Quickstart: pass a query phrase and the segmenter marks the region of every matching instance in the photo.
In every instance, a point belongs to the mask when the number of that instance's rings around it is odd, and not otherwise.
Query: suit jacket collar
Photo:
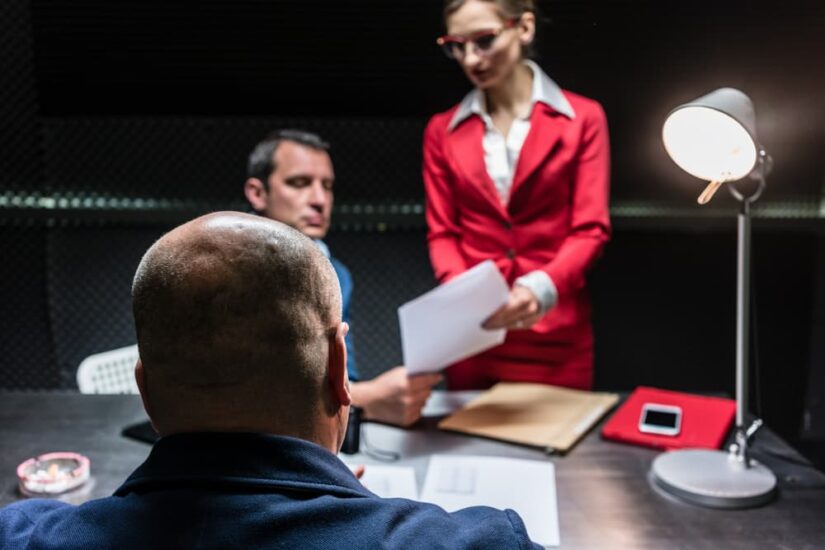
[[[154,445],[148,458],[114,494],[121,496],[133,491],[181,485],[192,486],[240,486],[275,491],[282,489],[335,494],[346,496],[373,496],[354,476],[347,466],[326,449],[307,441],[291,437],[249,433],[189,433],[164,437]]]
[[[560,87],[534,62],[528,59],[524,63],[532,69],[534,77],[533,84],[533,103],[540,102],[551,108],[557,112],[562,114],[572,121],[576,117],[575,112]]]
[[[534,76],[532,85],[531,114],[535,107],[536,103],[540,102],[571,119],[575,119],[575,112],[565,96],[561,88],[534,62],[528,59],[523,62],[531,69]],[[448,131],[452,131],[462,122],[474,114],[483,118],[487,111],[483,92],[478,89],[473,89],[463,98],[448,125]]]

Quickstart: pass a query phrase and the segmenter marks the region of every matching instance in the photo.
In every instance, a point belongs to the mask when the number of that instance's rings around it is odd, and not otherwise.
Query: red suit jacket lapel
[[[452,132],[448,132],[448,139],[453,157],[457,166],[466,177],[468,182],[487,200],[504,219],[509,218],[500,200],[495,186],[486,169],[484,151],[482,142],[485,130],[484,123],[478,115],[473,115],[461,122]]]
[[[495,186],[486,169],[483,146],[484,124],[479,116],[473,115],[456,126],[453,131],[448,133],[448,139],[453,157],[457,166],[471,184],[494,208],[505,219],[509,219],[509,215],[500,200]],[[556,118],[564,116],[543,103],[536,103],[531,114],[531,126],[519,156],[510,192],[512,198],[521,185],[533,175],[552,153],[559,144],[565,126]]]
[[[558,145],[565,125],[560,123],[557,117],[565,117],[543,103],[536,103],[531,114],[531,126],[520,153],[515,170],[510,192],[511,199],[519,188],[545,161]]]

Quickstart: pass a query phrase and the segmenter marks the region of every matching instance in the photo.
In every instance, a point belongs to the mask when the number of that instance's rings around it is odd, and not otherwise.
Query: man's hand
[[[515,285],[510,291],[508,302],[491,315],[481,326],[486,329],[497,329],[504,328],[509,330],[516,329],[527,329],[531,327],[542,317],[541,307],[539,301],[532,291],[523,286]]]
[[[442,380],[442,374],[423,374],[410,377],[403,366],[398,366],[391,369],[370,381],[360,382],[355,382],[351,385],[353,404],[363,409],[365,418],[401,426],[409,426],[420,418],[422,409],[431,393],[433,386]]]

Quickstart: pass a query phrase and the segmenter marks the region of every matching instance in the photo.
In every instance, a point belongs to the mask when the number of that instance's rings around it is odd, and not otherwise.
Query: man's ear
[[[143,404],[145,410],[150,419],[150,421],[157,432],[157,429],[152,419],[152,413],[150,410],[146,382],[146,374],[141,360],[138,359],[135,366],[135,377],[138,388]]]
[[[255,212],[261,212],[265,210],[267,205],[268,192],[263,182],[257,178],[248,178],[245,183],[244,188],[244,193],[247,200]]]
[[[347,323],[342,322],[336,330],[334,335],[328,339],[329,351],[328,379],[327,381],[330,392],[331,401],[337,408],[349,406],[352,402],[346,365],[347,361],[347,354],[345,338],[349,328]]]

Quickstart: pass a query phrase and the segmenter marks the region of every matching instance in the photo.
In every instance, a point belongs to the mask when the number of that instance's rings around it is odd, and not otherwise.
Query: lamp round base
[[[668,493],[694,504],[708,507],[730,509],[756,507],[767,503],[774,497],[776,489],[776,476],[767,468],[752,459],[748,468],[727,452],[706,450],[681,450],[663,453],[654,460],[651,469],[651,476],[654,483]]]

